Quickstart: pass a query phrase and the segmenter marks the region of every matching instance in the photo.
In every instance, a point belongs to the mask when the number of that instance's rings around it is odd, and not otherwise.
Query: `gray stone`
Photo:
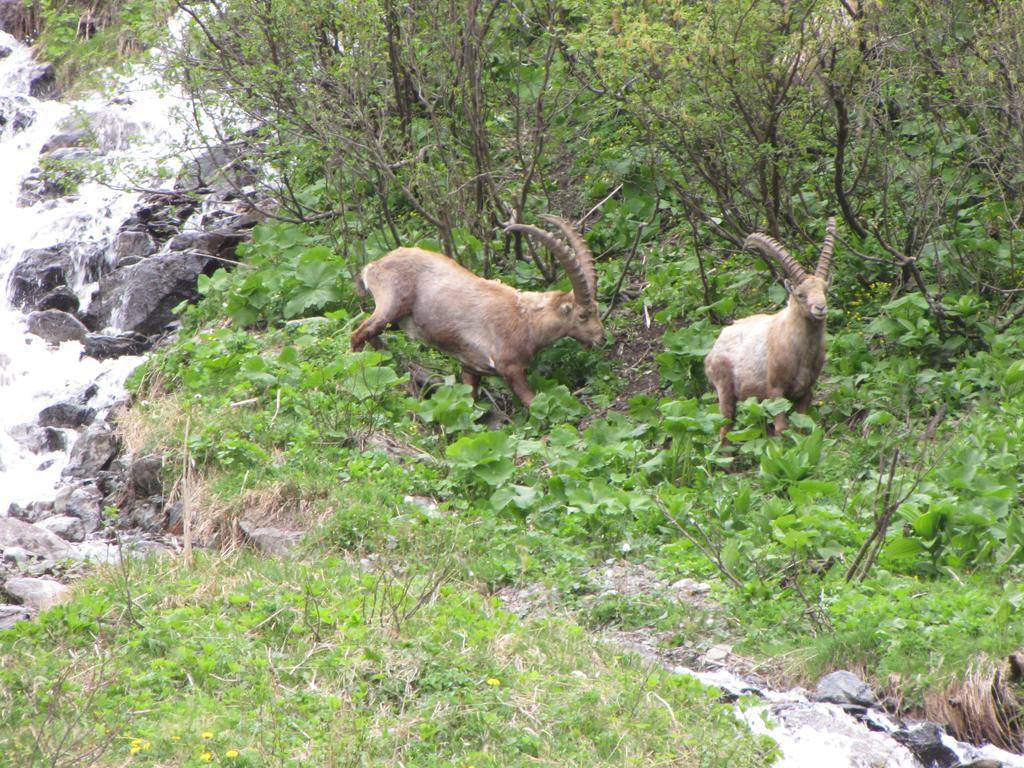
[[[150,454],[133,460],[128,471],[133,493],[136,497],[141,498],[162,494],[162,485],[161,474],[163,467],[163,456],[159,454]]]
[[[7,579],[3,585],[3,590],[22,605],[28,608],[41,611],[66,602],[71,599],[71,589],[65,585],[50,579],[23,577]]]
[[[112,460],[119,449],[119,442],[117,436],[106,423],[101,422],[92,424],[75,444],[72,449],[68,464],[61,473],[63,477],[88,477],[105,468]]]
[[[66,486],[59,491],[53,503],[53,510],[56,515],[76,518],[81,521],[85,533],[91,533],[99,529],[102,523],[103,495],[94,485],[88,482],[76,485]]]
[[[95,409],[69,402],[62,402],[47,407],[40,411],[38,419],[40,426],[76,429],[92,422],[96,414]]]
[[[952,768],[960,765],[960,759],[954,751],[943,743],[944,731],[938,724],[925,722],[905,730],[896,731],[892,735],[894,739],[908,748],[922,764],[931,768]]]
[[[0,45],[0,60],[8,57],[13,51],[9,46]]]
[[[850,705],[867,707],[874,706],[877,702],[876,696],[866,684],[850,671],[841,670],[827,674],[819,680],[813,698],[814,700],[842,705]]]
[[[22,308],[28,305],[34,305],[44,296],[59,287],[66,285],[74,270],[68,243],[46,248],[26,250],[19,259],[11,274],[9,281],[9,292],[11,302]]]
[[[131,355],[141,355],[153,345],[153,340],[141,334],[130,332],[112,335],[96,334],[88,334],[83,342],[85,355],[100,360],[108,359]]]
[[[78,312],[80,308],[80,301],[76,293],[67,286],[60,286],[44,296],[36,303],[35,310],[59,310],[73,314]]]
[[[57,93],[55,71],[53,65],[48,63],[43,63],[35,66],[28,78],[29,82],[29,95],[38,99],[46,99],[53,98]]]
[[[167,246],[169,250],[188,250],[193,249],[201,251],[223,258],[234,258],[237,245],[248,237],[248,233],[226,229],[219,229],[211,231],[186,231],[174,236],[169,242]]]
[[[84,541],[86,533],[83,522],[80,518],[68,515],[58,515],[39,522],[37,525],[46,529],[68,541],[77,542]]]
[[[29,332],[34,334],[53,344],[58,344],[68,341],[83,341],[89,331],[79,320],[69,313],[55,309],[30,312],[27,319],[27,327]]]
[[[55,134],[48,139],[41,148],[41,154],[46,154],[58,149],[70,147],[81,147],[89,144],[93,142],[94,138],[92,134],[88,129],[82,128],[75,128]]]
[[[167,514],[164,508],[162,496],[154,496],[130,503],[122,513],[122,517],[128,527],[134,527],[149,532],[161,532],[166,529],[167,519]]]
[[[146,230],[123,230],[117,233],[112,244],[112,250],[116,258],[114,263],[122,264],[124,259],[132,257],[148,257],[157,251],[157,246],[152,236]]]
[[[118,269],[101,278],[85,318],[86,325],[94,329],[113,327],[150,336],[161,332],[179,320],[172,310],[183,301],[194,302],[199,296],[196,286],[199,275],[204,273],[213,262],[207,254],[193,250],[184,252],[167,252],[154,255],[129,267]]]
[[[257,549],[267,554],[280,557],[289,554],[300,542],[304,534],[300,531],[288,531],[273,527],[256,527],[244,520],[239,523],[241,529]]]
[[[66,557],[73,558],[75,554],[73,546],[46,529],[9,517],[0,517],[0,549],[6,550],[10,547],[19,547],[39,557],[58,559]]]
[[[20,621],[31,620],[32,613],[22,606],[0,605],[0,631],[11,629]]]

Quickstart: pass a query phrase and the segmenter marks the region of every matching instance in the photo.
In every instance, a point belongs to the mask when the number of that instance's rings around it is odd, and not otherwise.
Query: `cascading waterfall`
[[[26,315],[12,304],[8,291],[11,273],[27,250],[63,245],[75,266],[67,281],[87,306],[91,280],[110,253],[110,242],[117,228],[130,214],[140,195],[95,183],[83,183],[70,195],[36,201],[22,200],[22,183],[39,164],[41,150],[50,137],[85,123],[94,139],[96,155],[109,170],[129,160],[133,167],[145,167],[169,150],[172,100],[153,87],[153,78],[144,75],[114,80],[116,96],[99,95],[68,104],[31,97],[31,75],[38,70],[29,49],[7,34],[0,31],[0,46],[12,51],[0,61],[0,113],[6,122],[0,129],[0,293],[0,399],[4,406],[0,412],[0,514],[6,514],[10,504],[52,499],[76,434],[66,429],[67,449],[34,453],[25,438],[41,409],[54,403],[72,400],[93,383],[99,388],[88,403],[102,415],[122,398],[124,380],[142,359],[135,356],[101,361],[82,355],[82,343],[73,340],[54,345],[26,332]]]

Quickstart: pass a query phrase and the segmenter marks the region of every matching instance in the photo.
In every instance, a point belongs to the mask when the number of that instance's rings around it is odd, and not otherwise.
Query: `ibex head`
[[[567,292],[556,291],[549,294],[551,302],[546,324],[550,324],[549,331],[552,338],[568,336],[588,346],[596,346],[604,341],[604,334],[596,298],[596,273],[593,256],[585,241],[565,220],[553,215],[542,215],[541,218],[557,227],[565,237],[571,248],[549,233],[534,226],[523,224],[511,224],[506,227],[505,232],[516,231],[526,233],[547,247],[557,258],[570,278],[574,290]]]
[[[790,298],[802,315],[811,320],[822,321],[827,317],[827,293],[831,283],[831,268],[836,224],[834,218],[830,218],[827,223],[825,239],[814,274],[807,273],[799,263],[779,242],[764,233],[755,233],[748,236],[744,243],[744,248],[761,251],[764,255],[773,258],[783,269],[788,277],[783,282]]]

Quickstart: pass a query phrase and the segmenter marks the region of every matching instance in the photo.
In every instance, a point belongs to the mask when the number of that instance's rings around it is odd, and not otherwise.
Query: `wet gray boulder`
[[[922,764],[931,768],[951,768],[962,765],[959,756],[943,742],[944,731],[938,724],[925,722],[904,730],[895,731],[892,735],[895,740],[908,748]]]
[[[131,355],[141,355],[153,345],[153,341],[144,335],[132,332],[127,332],[119,334],[88,334],[83,341],[84,355],[100,360],[108,359]]]
[[[74,128],[53,135],[45,142],[40,150],[41,154],[46,154],[58,149],[72,147],[84,147],[94,142],[95,138],[90,130],[83,128]]]
[[[0,45],[0,60],[7,58],[13,51],[9,46]]]
[[[83,341],[88,333],[87,327],[71,314],[57,309],[48,309],[29,313],[27,320],[27,330],[37,336],[52,344],[58,345],[67,341]]]
[[[29,95],[38,99],[47,99],[54,98],[57,94],[55,70],[52,64],[48,63],[34,65],[28,76],[29,90]]]
[[[111,327],[147,335],[156,335],[178,320],[172,309],[182,302],[193,302],[198,299],[197,283],[199,275],[210,272],[212,261],[207,254],[192,250],[183,252],[168,252],[155,255],[131,266],[116,270],[100,279],[98,288],[84,317],[86,325],[95,330]]]
[[[67,465],[62,472],[62,477],[76,477],[81,478],[90,477],[99,471],[105,469],[116,455],[119,449],[119,439],[107,423],[99,422],[90,426],[74,445]]]
[[[837,704],[843,706],[870,707],[877,704],[877,698],[870,688],[860,678],[845,669],[827,674],[820,679],[812,698],[817,701]]]
[[[237,245],[249,237],[247,232],[228,229],[219,229],[210,231],[186,231],[174,236],[168,243],[168,250],[182,250],[195,249],[222,258],[234,259]]]
[[[151,234],[147,230],[131,229],[126,229],[116,233],[111,247],[115,258],[115,263],[122,267],[125,260],[131,258],[140,259],[151,255],[158,250],[157,246]]]
[[[47,407],[40,411],[38,419],[39,425],[43,427],[52,427],[76,429],[92,422],[97,412],[93,408],[69,402],[62,402]]]
[[[41,611],[68,601],[71,597],[71,591],[69,587],[51,579],[35,578],[12,578],[6,580],[3,585],[3,591],[27,608]]]
[[[10,547],[16,547],[26,550],[34,555],[48,559],[57,559],[74,556],[74,550],[72,546],[52,532],[29,523],[10,517],[0,517],[0,550],[5,550]]]
[[[25,251],[12,271],[9,281],[9,294],[11,302],[20,308],[32,305],[57,288],[66,285],[75,270],[69,252],[68,244],[38,249],[30,249]]]
[[[66,286],[60,286],[44,296],[36,303],[35,310],[58,310],[72,314],[78,313],[80,306],[80,301],[77,295],[73,290]]]

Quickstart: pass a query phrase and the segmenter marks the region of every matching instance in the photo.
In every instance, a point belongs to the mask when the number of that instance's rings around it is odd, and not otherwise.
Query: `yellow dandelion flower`
[[[501,685],[501,680],[495,677],[491,677],[486,680],[486,684],[490,686],[497,686]]]
[[[201,733],[201,737],[204,739],[209,739],[213,738],[214,735],[215,734],[211,731],[206,730]]]
[[[210,762],[212,759],[212,753],[208,752],[204,752],[199,757],[200,761],[205,762]]]
[[[239,751],[235,749],[230,749],[225,752],[225,756],[231,760],[239,755]]]
[[[134,755],[141,751],[141,747],[137,745],[131,745],[130,748],[130,753]]]
[[[146,740],[142,742],[141,747],[142,751],[148,750],[152,748],[152,745],[150,741]]]

